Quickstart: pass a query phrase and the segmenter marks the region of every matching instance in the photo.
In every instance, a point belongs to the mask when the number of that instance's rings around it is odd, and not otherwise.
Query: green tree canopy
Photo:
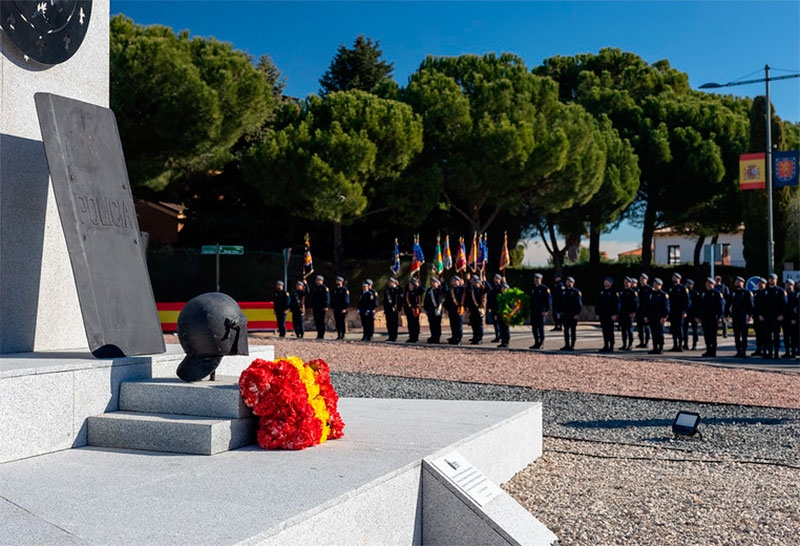
[[[110,104],[116,114],[132,185],[160,190],[172,181],[211,169],[221,168],[230,157],[230,149],[243,135],[260,127],[273,107],[273,83],[257,70],[250,58],[230,45],[213,39],[189,38],[188,31],[175,35],[170,28],[158,25],[143,27],[120,14],[110,20]]]
[[[334,92],[323,98],[312,95],[298,105],[288,105],[284,126],[268,130],[263,141],[252,148],[242,162],[246,178],[257,183],[267,204],[280,203],[289,208],[295,215],[332,224],[335,232],[335,253],[337,265],[341,263],[343,250],[340,227],[360,217],[368,207],[370,192],[379,192],[382,185],[396,180],[412,159],[422,148],[422,123],[408,105],[395,101],[383,99],[362,91],[354,90],[346,92]]]
[[[379,85],[391,80],[394,64],[381,59],[383,52],[379,49],[380,43],[360,35],[355,40],[352,48],[348,49],[344,44],[340,45],[328,69],[319,81],[321,87],[319,92],[323,96],[336,91],[360,90],[369,92],[373,92]]]

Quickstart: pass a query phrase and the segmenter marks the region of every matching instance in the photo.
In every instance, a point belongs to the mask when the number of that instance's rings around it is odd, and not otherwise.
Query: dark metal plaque
[[[36,93],[35,100],[51,179],[71,262],[90,350],[97,358],[160,353],[166,351],[144,256],[140,234],[115,117],[110,109],[47,93]]]

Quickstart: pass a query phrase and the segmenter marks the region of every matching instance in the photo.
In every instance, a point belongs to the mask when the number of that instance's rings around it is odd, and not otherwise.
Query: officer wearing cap
[[[582,295],[580,291],[574,285],[575,280],[571,277],[566,277],[565,288],[561,302],[562,321],[565,343],[561,350],[566,351],[574,351],[574,347],[576,339],[576,329],[580,314],[583,308]]]
[[[776,359],[780,359],[780,327],[785,315],[787,306],[787,299],[785,290],[777,285],[777,274],[771,273],[767,280],[767,286],[764,291],[760,308],[757,311],[758,321],[764,325],[765,343],[765,352],[762,356],[765,358]]]
[[[427,339],[427,343],[436,344],[440,344],[441,332],[441,326],[444,298],[444,292],[440,280],[436,277],[430,277],[430,287],[426,290],[423,303],[423,307],[427,315],[430,331],[430,337]]]
[[[730,298],[731,291],[727,285],[723,283],[722,278],[719,274],[714,277],[716,289],[720,292],[725,302]],[[721,322],[722,330],[722,337],[727,339],[727,329],[728,331],[727,321],[724,316]]]
[[[377,298],[374,292],[371,288],[369,282],[365,281],[362,284],[362,290],[359,296],[358,305],[358,311],[362,325],[362,341],[371,341],[374,331],[374,316],[377,305]]]
[[[753,313],[754,307],[753,297],[752,293],[745,288],[745,279],[740,276],[735,278],[734,288],[726,302],[726,314],[731,317],[736,351],[735,358],[747,358],[748,328],[749,320]]]
[[[304,338],[304,313],[306,308],[307,286],[304,280],[297,280],[295,289],[292,294],[290,305],[290,309],[292,314],[292,320],[293,330],[297,338]]]
[[[542,283],[543,277],[541,273],[535,273],[533,281],[534,285],[530,294],[530,320],[533,333],[534,343],[529,349],[540,349],[545,339],[545,318],[552,305],[552,296],[548,287]]]
[[[491,342],[494,343],[500,341],[500,332],[498,320],[499,308],[498,297],[502,292],[500,289],[503,283],[503,277],[500,273],[494,275],[491,286],[487,289],[486,300],[486,307],[487,317],[491,317],[491,323],[492,323],[495,335]]]
[[[349,290],[344,285],[344,278],[338,275],[335,280],[335,287],[332,296],[332,307],[336,326],[337,336],[337,340],[344,340],[346,332],[346,317],[350,304],[350,297]]]
[[[702,326],[704,339],[706,350],[701,356],[706,357],[715,357],[717,348],[717,331],[719,323],[724,313],[724,299],[721,294],[716,288],[716,284],[714,278],[708,277],[705,283],[705,289],[701,294],[700,302],[699,317],[695,320],[700,322]]]
[[[466,306],[469,312],[469,321],[472,332],[472,338],[468,341],[474,345],[481,344],[484,332],[483,327],[486,305],[486,289],[485,285],[478,275],[473,275],[470,280],[470,284],[467,290],[466,301]]]
[[[620,293],[620,311],[618,321],[622,337],[622,343],[621,350],[631,350],[634,339],[633,328],[633,321],[638,310],[639,305],[638,294],[633,288],[633,279],[626,276],[623,282],[623,289]]]
[[[603,287],[600,291],[598,297],[595,310],[600,322],[603,335],[604,345],[600,352],[613,352],[614,344],[614,326],[619,314],[620,304],[619,293],[613,287],[613,279],[610,277],[606,277],[603,282]]]
[[[318,274],[315,279],[315,284],[311,290],[311,304],[315,326],[317,334],[317,339],[323,339],[325,334],[326,327],[325,322],[327,310],[330,305],[330,292],[328,288],[324,283],[324,277]]]
[[[464,309],[466,293],[461,277],[455,276],[451,278],[450,286],[445,298],[445,308],[447,312],[451,331],[451,337],[447,339],[449,344],[456,345],[460,343],[463,336],[463,326],[462,317]]]
[[[689,329],[691,326],[692,332],[692,341],[691,350],[697,349],[698,335],[698,322],[695,320],[699,318],[699,313],[700,299],[702,291],[697,287],[692,279],[687,279],[685,284],[689,293],[690,306],[687,311],[687,315],[683,323],[683,349],[687,350],[691,349],[688,344],[689,336]]]
[[[408,284],[404,294],[403,306],[406,316],[408,327],[409,336],[406,342],[413,343],[419,341],[420,329],[420,316],[424,292],[421,287],[418,277],[412,277]]]
[[[641,273],[639,279],[637,292],[639,301],[639,306],[636,318],[639,343],[636,348],[646,348],[650,340],[651,330],[648,318],[648,306],[652,292],[652,287],[648,284],[649,278],[646,273]]]
[[[784,285],[787,297],[787,304],[783,324],[785,353],[781,356],[784,358],[793,358],[798,356],[798,314],[797,310],[798,302],[798,292],[793,279],[787,278]]]
[[[404,297],[403,291],[395,277],[390,277],[383,294],[382,302],[388,335],[387,342],[393,342],[397,340],[399,325],[399,316],[402,309],[402,304]]]
[[[672,277],[673,284],[669,288],[668,292],[670,303],[670,313],[669,317],[670,325],[670,331],[673,342],[670,352],[682,352],[684,343],[683,336],[683,322],[687,316],[690,305],[689,292],[685,285],[680,282],[682,278],[680,273],[675,272]]]
[[[670,311],[670,304],[669,295],[662,290],[663,283],[660,278],[654,278],[652,288],[647,305],[647,315],[645,319],[650,328],[653,342],[653,347],[647,354],[663,354],[664,338],[663,328]]]
[[[290,305],[290,295],[288,291],[286,291],[284,283],[282,280],[278,280],[276,283],[273,295],[273,310],[276,316],[277,328],[279,333],[279,337],[283,338],[286,334],[286,320]]]
[[[551,293],[552,298],[551,302],[554,325],[551,331],[562,331],[562,300],[566,287],[564,282],[562,282],[562,274],[557,271],[554,275],[554,281]]]

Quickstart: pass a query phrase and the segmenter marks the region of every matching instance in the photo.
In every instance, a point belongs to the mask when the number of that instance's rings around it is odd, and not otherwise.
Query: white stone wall
[[[654,250],[653,255],[654,263],[658,265],[669,265],[669,246],[676,245],[680,246],[680,263],[693,263],[695,246],[698,237],[676,234],[668,230],[656,231],[654,238]],[[730,244],[730,265],[742,267],[746,266],[743,254],[743,248],[742,231],[734,233],[720,234],[716,244]],[[704,246],[711,243],[711,238],[707,237],[704,242]],[[703,252],[701,251],[701,263],[706,263]],[[716,261],[719,265],[721,260],[717,257]]]
[[[109,0],[94,0],[88,30],[81,47],[70,59],[58,65],[47,66],[28,60],[0,30],[0,353],[8,353],[83,348],[88,346],[65,240],[49,178],[34,100],[35,92],[47,92],[107,107],[109,99]]]

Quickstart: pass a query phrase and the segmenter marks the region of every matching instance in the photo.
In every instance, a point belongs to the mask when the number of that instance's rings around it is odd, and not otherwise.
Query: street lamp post
[[[800,73],[776,77],[771,79],[769,74],[770,66],[765,64],[765,77],[760,79],[730,82],[724,84],[712,83],[707,83],[698,87],[701,89],[710,89],[765,82],[766,117],[766,183],[768,206],[768,274],[774,273],[774,243],[773,220],[773,204],[772,155],[771,122],[770,81],[782,80],[800,77]]]

